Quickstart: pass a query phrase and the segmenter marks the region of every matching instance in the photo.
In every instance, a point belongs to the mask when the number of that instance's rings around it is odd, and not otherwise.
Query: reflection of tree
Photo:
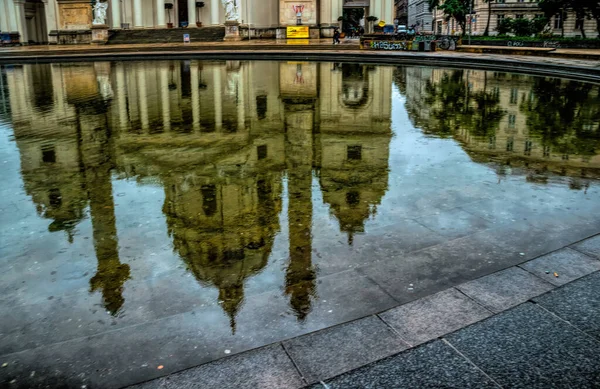
[[[459,128],[467,131],[473,135],[480,137],[494,135],[506,112],[501,108],[499,93],[488,91],[487,82],[487,72],[484,72],[483,89],[475,92],[470,91],[469,80],[462,70],[457,70],[444,74],[439,82],[427,81],[426,88],[425,103],[432,107],[430,121],[424,125],[425,132],[434,134],[441,137],[452,137]]]
[[[494,135],[499,126],[500,122],[505,115],[505,111],[500,106],[500,102],[499,93],[487,92],[487,72],[484,72],[484,86],[483,90],[474,93],[473,98],[476,106],[469,130],[472,130],[473,135],[482,137]]]
[[[540,137],[544,146],[550,147],[556,152],[563,154],[596,155],[600,139],[600,98],[598,90],[592,84],[573,81],[565,81],[558,79],[536,78],[528,99],[521,103],[520,109],[527,116],[527,123],[530,133]]]
[[[427,133],[432,133],[441,137],[451,137],[457,129],[469,124],[472,120],[473,110],[470,106],[471,97],[465,81],[463,78],[464,71],[460,70],[456,70],[449,73],[444,73],[441,80],[436,83],[428,80],[426,86],[426,92],[425,103],[431,107],[430,121],[424,129]]]

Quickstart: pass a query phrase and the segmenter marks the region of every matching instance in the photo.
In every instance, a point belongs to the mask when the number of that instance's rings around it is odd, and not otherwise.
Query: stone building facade
[[[428,0],[408,0],[408,26],[413,26],[417,32],[424,32],[433,30],[433,25],[432,21],[433,17],[432,13],[429,8],[429,4]]]
[[[193,0],[107,0],[108,6],[104,23],[112,30],[130,29],[139,30],[177,28],[184,26],[189,29],[210,26],[223,26],[227,20],[241,24],[241,28],[249,26],[251,35],[265,37],[285,37],[285,27],[300,24],[310,27],[310,37],[330,36],[332,27],[340,25],[338,19],[351,9],[360,9],[364,17],[375,16],[382,20],[392,22],[394,17],[394,0],[207,0],[200,2]],[[11,35],[13,41],[24,43],[84,43],[90,40],[93,17],[93,5],[88,0],[0,0],[0,31]],[[231,12],[230,6],[234,6],[235,12]]]
[[[491,3],[491,16],[490,20],[489,31],[490,35],[496,35],[498,25],[501,19],[506,18],[518,19],[520,18],[533,19],[538,16],[544,16],[536,1],[512,0],[496,0]],[[581,36],[579,23],[583,23],[584,29],[588,38],[595,38],[599,33],[596,28],[596,24],[594,20],[578,20],[573,12],[565,12],[565,15],[555,15],[549,22],[553,35],[561,35],[564,27],[564,36],[569,37],[576,37]],[[488,15],[490,10],[488,3],[481,0],[474,0],[471,28],[472,35],[483,35],[487,24]],[[459,34],[461,33],[459,24],[453,19],[446,21],[443,12],[437,9],[432,12],[432,22],[433,30],[438,34]],[[467,33],[469,29],[469,24],[467,21]]]

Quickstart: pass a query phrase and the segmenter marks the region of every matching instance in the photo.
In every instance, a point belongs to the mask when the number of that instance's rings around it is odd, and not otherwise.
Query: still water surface
[[[218,350],[234,337],[258,337],[263,343],[360,317],[430,292],[438,279],[447,282],[450,274],[432,264],[409,264],[412,278],[401,285],[402,297],[359,271],[381,261],[403,262],[402,255],[489,229],[503,223],[531,225],[539,215],[585,217],[598,210],[598,180],[600,176],[600,94],[598,86],[563,80],[485,71],[315,63],[162,61],[158,62],[109,62],[10,66],[1,67],[0,146],[3,185],[0,189],[2,269],[0,294],[3,316],[0,332],[0,350],[9,353],[192,312],[194,317],[181,318],[165,327],[197,327],[207,338],[222,336]],[[486,264],[469,264],[448,271],[469,272]]]

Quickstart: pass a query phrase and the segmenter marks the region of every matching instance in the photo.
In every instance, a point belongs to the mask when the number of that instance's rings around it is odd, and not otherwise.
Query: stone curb
[[[592,67],[580,66],[576,64],[558,64],[520,58],[482,58],[476,54],[472,56],[459,56],[440,53],[394,53],[351,50],[304,50],[292,51],[293,47],[284,50],[280,48],[259,48],[251,50],[238,50],[225,52],[225,46],[218,49],[181,51],[177,50],[152,51],[120,52],[88,52],[52,55],[34,56],[28,55],[1,57],[0,64],[41,63],[48,63],[60,61],[96,61],[137,60],[141,58],[149,60],[170,59],[234,60],[292,60],[350,62],[370,63],[384,65],[417,65],[455,67],[517,72],[543,76],[552,76],[579,80],[583,81],[600,83],[600,67]]]

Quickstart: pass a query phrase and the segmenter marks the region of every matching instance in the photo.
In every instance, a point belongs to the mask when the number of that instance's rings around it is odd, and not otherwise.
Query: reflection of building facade
[[[324,198],[348,235],[359,233],[387,190],[387,160],[389,155],[392,68],[312,63],[162,61],[151,63],[102,63],[71,65],[54,64],[17,67],[6,72],[16,141],[22,153],[25,187],[43,216],[51,219],[55,229],[70,232],[90,208],[99,272],[91,279],[91,290],[102,290],[107,309],[116,314],[123,303],[122,288],[129,275],[129,266],[119,264],[110,171],[126,176],[158,179],[166,190],[163,210],[175,251],[201,284],[219,289],[219,299],[235,331],[235,317],[243,302],[245,281],[266,267],[279,225],[284,185],[288,196],[289,259],[284,287],[294,313],[301,321],[309,314],[316,289],[316,271],[312,263],[312,180],[316,175],[327,194]],[[36,100],[39,85],[44,87],[45,98]],[[47,80],[33,80],[34,74],[47,74]],[[355,169],[349,176],[342,170],[350,165]],[[61,129],[47,135],[45,128]]]
[[[198,2],[194,0],[105,0],[108,4],[105,24],[113,30],[128,29],[160,29],[183,26],[194,29],[198,26],[224,26],[226,21],[234,21],[251,27],[257,35],[274,37],[278,36],[285,37],[285,26],[300,24],[310,26],[312,39],[331,35],[331,27],[339,25],[338,18],[344,14],[344,10],[358,8],[366,10],[366,16],[375,16],[390,23],[394,16],[394,0],[205,0],[202,7],[198,7]],[[90,41],[92,24],[94,17],[91,1],[77,0],[0,0],[0,31],[12,33],[13,39],[19,39],[23,43],[81,43]]]
[[[523,166],[538,173],[548,171],[563,175],[586,177],[600,177],[600,157],[596,151],[600,145],[598,138],[600,130],[600,87],[565,80],[534,78],[530,76],[497,72],[474,70],[454,71],[450,70],[419,68],[408,68],[400,70],[406,72],[406,108],[414,125],[433,135],[455,137],[473,159],[479,162],[495,161],[502,165]],[[542,117],[546,114],[538,111],[538,106],[548,106],[550,110],[557,109],[552,114],[565,117],[568,112],[578,112],[578,117],[569,122]],[[548,96],[557,96],[556,101],[562,101],[565,113],[559,112],[560,106],[553,105]],[[572,91],[562,93],[559,88]]]

